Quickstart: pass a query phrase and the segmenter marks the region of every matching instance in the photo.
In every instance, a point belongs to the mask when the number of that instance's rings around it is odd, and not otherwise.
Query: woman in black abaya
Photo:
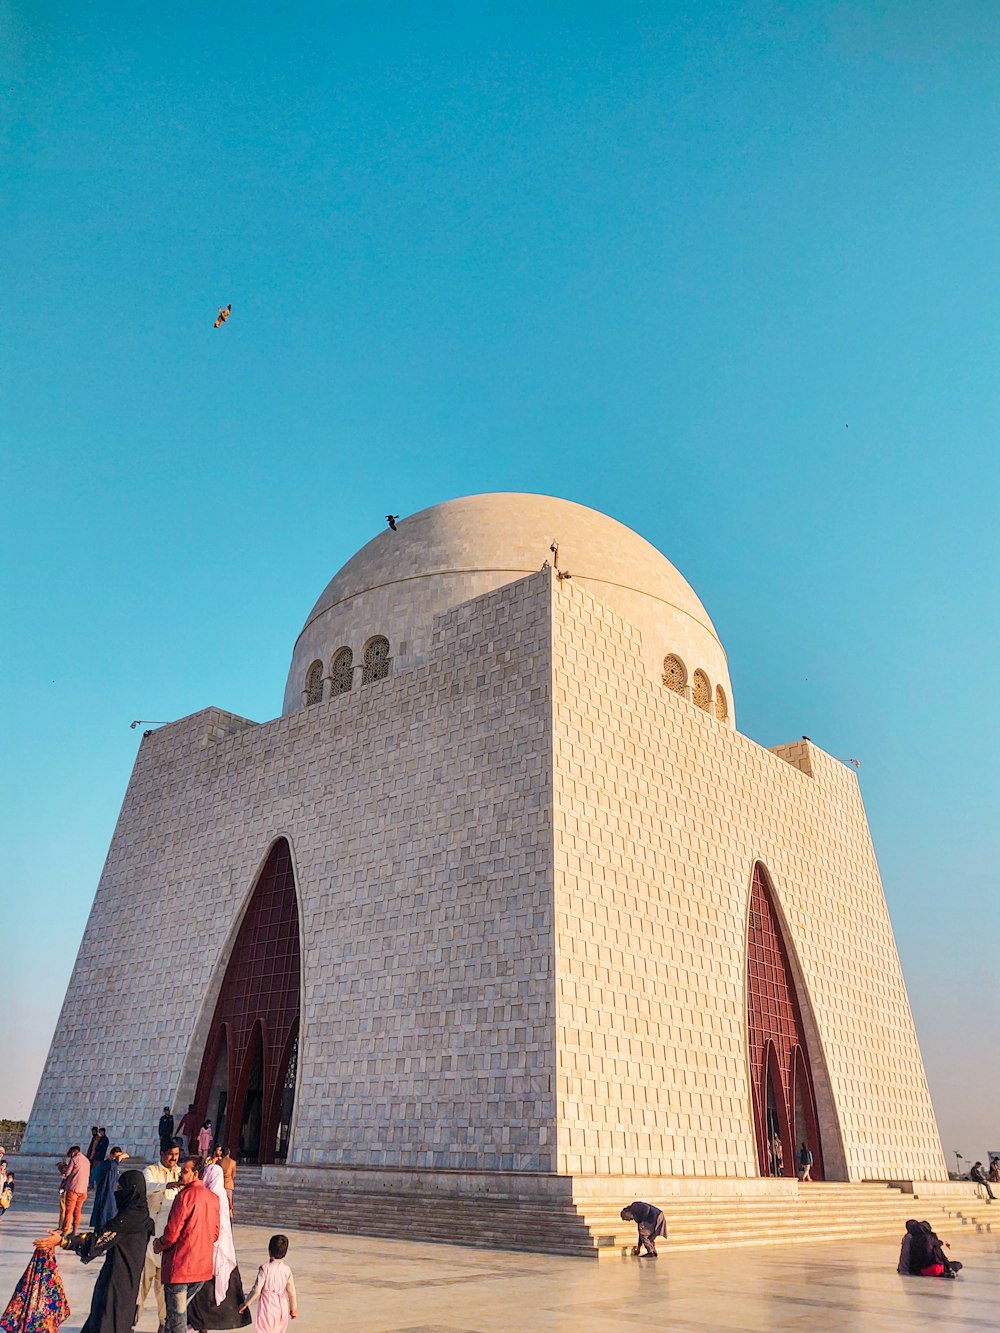
[[[141,1171],[132,1170],[122,1173],[115,1194],[117,1212],[100,1231],[76,1233],[62,1238],[57,1231],[36,1242],[36,1248],[51,1251],[58,1247],[74,1250],[85,1264],[105,1255],[105,1261],[94,1288],[90,1313],[80,1333],[130,1333],[135,1317],[138,1290],[149,1239],[155,1229],[146,1203],[146,1183]]]

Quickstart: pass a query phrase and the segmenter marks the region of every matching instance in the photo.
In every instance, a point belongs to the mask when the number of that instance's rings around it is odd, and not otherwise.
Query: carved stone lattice
[[[669,689],[678,694],[683,693],[687,683],[687,673],[683,662],[674,654],[668,654],[663,660],[663,668],[662,683]]]
[[[715,715],[718,721],[726,721],[728,718],[728,705],[726,695],[722,687],[717,685],[715,695]]]
[[[692,697],[695,704],[704,711],[710,711],[712,695],[709,679],[704,671],[699,669],[694,672]]]
[[[331,696],[348,692],[352,689],[353,679],[353,654],[351,648],[342,648],[334,656],[331,666]]]
[[[297,1073],[299,1038],[296,1034],[290,1055],[283,1085],[284,1091],[294,1093],[295,1089]]]
[[[322,701],[323,693],[323,662],[314,660],[307,673],[305,690],[306,694],[306,704],[310,705]]]
[[[364,650],[362,684],[368,684],[387,678],[389,671],[389,641],[385,638],[380,636],[371,640]]]

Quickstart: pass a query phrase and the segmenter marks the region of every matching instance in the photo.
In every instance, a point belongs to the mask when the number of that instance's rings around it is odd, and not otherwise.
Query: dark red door
[[[221,1135],[234,1154],[239,1153],[243,1160],[271,1162],[287,1142],[289,1110],[286,1083],[299,1023],[300,955],[296,890],[289,846],[283,838],[274,844],[257,882],[230,957],[206,1045],[197,1088],[196,1105],[199,1117],[212,1116],[221,1101],[226,1110]]]
[[[758,1158],[761,1175],[796,1175],[796,1154],[804,1141],[813,1154],[812,1179],[823,1179],[823,1163],[809,1058],[794,982],[766,870],[757,862],[753,870],[747,948],[749,1050]]]

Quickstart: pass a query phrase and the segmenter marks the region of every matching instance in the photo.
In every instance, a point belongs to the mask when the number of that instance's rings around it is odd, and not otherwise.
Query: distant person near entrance
[[[195,1104],[191,1103],[177,1127],[177,1135],[181,1142],[181,1151],[185,1153],[192,1151],[193,1143],[197,1136],[200,1125],[199,1118],[196,1113]]]
[[[163,1112],[158,1123],[159,1150],[161,1153],[173,1144],[175,1122],[169,1106],[163,1106]]]
[[[776,1133],[771,1140],[771,1172],[773,1176],[784,1176],[783,1153],[783,1149],[780,1137]]]
[[[620,1212],[622,1220],[635,1222],[638,1230],[638,1242],[633,1249],[633,1254],[642,1257],[658,1257],[654,1240],[659,1236],[667,1237],[666,1221],[663,1212],[653,1205],[642,1201],[635,1201]]]
[[[230,1216],[233,1216],[233,1199],[237,1169],[237,1163],[228,1146],[224,1146],[219,1163],[223,1172],[224,1186],[228,1201]]]
[[[811,1171],[814,1159],[811,1151],[803,1140],[800,1146],[797,1156],[798,1176],[800,1181],[811,1181]]]

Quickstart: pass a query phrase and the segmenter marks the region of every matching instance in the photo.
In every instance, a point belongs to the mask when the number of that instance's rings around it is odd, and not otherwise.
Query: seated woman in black
[[[910,1275],[955,1277],[963,1266],[961,1262],[947,1259],[941,1239],[931,1229],[929,1222],[911,1220],[906,1223],[907,1234],[901,1251],[899,1271],[904,1271],[904,1262]]]

